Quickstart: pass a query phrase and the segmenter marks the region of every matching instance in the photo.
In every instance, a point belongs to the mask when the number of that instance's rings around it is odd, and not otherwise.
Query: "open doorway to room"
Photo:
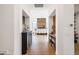
[[[56,51],[56,10],[54,10],[49,17],[49,41],[51,45],[54,50],[54,55]]]
[[[27,51],[30,47],[32,43],[32,31],[30,31],[30,24],[29,26],[30,22],[29,24],[30,20],[28,15],[23,9],[22,12],[22,54],[27,54]]]
[[[75,4],[74,7],[74,40],[75,46],[74,47],[76,56],[77,55],[79,55],[79,4]]]
[[[47,18],[43,18],[39,17],[41,18],[37,18],[36,22],[33,22],[32,27],[33,25],[33,29],[32,33],[33,31],[32,38],[32,46],[31,47],[28,51],[28,55],[54,55],[54,53],[55,55],[54,50],[49,42],[47,30],[48,29],[47,26],[48,25],[47,22]]]
[[[22,50],[24,53],[25,54],[26,53],[28,55],[55,55],[55,37],[56,29],[55,31],[56,27],[55,29],[56,25],[55,26],[56,19],[55,21],[56,16],[51,14],[49,17],[50,12],[48,11],[50,11],[49,8],[50,5],[42,4],[34,4],[32,10],[29,12],[31,13],[30,18],[30,22],[27,23],[31,23],[30,24],[31,27],[30,27],[32,31],[28,31],[27,29],[27,32],[24,28],[22,35],[23,33],[22,37],[24,41],[22,41],[23,45],[23,48]],[[53,34],[53,37],[54,41],[52,45],[52,40],[51,41],[48,37],[50,36],[52,39],[52,32]],[[51,24],[53,25],[51,25],[49,26],[49,22],[50,18],[49,20],[50,17],[53,19]],[[51,26],[51,30],[54,30],[52,31],[54,32],[51,31],[49,35],[49,28]],[[25,21],[28,22],[25,20],[23,20],[23,24],[25,24]],[[25,16],[24,14],[23,19],[25,19],[24,15]],[[27,34],[30,32],[30,35]],[[28,45],[25,45],[23,44],[27,44]],[[43,5],[43,7],[39,7],[42,6]],[[23,13],[25,13],[24,11]]]

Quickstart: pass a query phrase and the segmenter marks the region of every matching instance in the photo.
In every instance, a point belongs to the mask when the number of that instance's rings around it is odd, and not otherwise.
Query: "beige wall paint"
[[[10,5],[6,4],[8,5],[4,4],[6,5],[0,5],[0,52],[7,54],[13,54],[14,48],[14,5]]]

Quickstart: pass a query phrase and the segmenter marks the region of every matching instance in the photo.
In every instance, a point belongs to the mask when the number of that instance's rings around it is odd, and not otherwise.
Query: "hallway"
[[[0,29],[1,27],[0,32],[0,48],[1,54],[12,55],[74,55],[74,5],[72,4],[68,5],[62,4],[63,5],[55,4],[13,4],[11,5],[3,4],[1,5],[0,6]],[[56,50],[55,52],[53,48],[56,47],[55,51]],[[40,34],[38,35],[33,35],[35,34]],[[50,40],[51,43],[49,43],[49,39]],[[52,48],[53,43],[54,44],[54,47],[53,46]],[[79,26],[78,27],[79,29]],[[48,37],[49,35],[49,38]]]
[[[54,47],[51,46],[51,42],[50,44],[48,41],[47,35],[33,35],[33,39],[31,48],[29,50],[28,48],[27,54],[30,55],[55,55],[55,52]]]

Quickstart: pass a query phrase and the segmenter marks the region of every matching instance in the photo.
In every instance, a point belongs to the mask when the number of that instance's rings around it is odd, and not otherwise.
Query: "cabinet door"
[[[26,49],[27,51],[27,33],[22,33],[22,54],[26,54],[27,53]]]

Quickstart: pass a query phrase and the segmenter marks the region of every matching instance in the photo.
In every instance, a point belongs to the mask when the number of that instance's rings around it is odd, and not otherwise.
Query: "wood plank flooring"
[[[75,55],[79,55],[79,43],[76,43],[74,47],[75,47]]]
[[[51,42],[50,44],[47,37],[47,35],[36,35],[32,37],[32,44],[31,48],[28,49],[27,54],[28,55],[55,55],[55,52],[54,47],[51,46]]]

